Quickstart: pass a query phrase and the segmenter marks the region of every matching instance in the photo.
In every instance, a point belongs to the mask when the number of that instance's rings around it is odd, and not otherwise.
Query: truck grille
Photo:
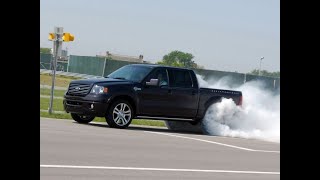
[[[68,90],[68,94],[73,95],[80,95],[80,96],[88,94],[91,88],[90,88],[91,86],[90,85],[82,84],[70,84]]]

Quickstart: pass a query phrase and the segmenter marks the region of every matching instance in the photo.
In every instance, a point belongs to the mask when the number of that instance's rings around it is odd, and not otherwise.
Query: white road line
[[[256,152],[261,152],[274,153],[279,153],[280,155],[280,151],[276,151],[262,150],[252,150]]]
[[[230,173],[249,174],[265,174],[276,175],[280,175],[280,172],[272,172],[252,171],[242,171],[222,170],[213,170],[193,169],[178,169],[158,168],[149,168],[129,167],[119,167],[99,166],[83,166],[63,165],[40,165],[40,168],[62,168],[81,169],[98,169],[117,170],[129,170],[148,171],[166,171],[185,172],[199,172],[218,173]]]
[[[226,144],[213,141],[206,140],[195,138],[182,136],[165,133],[155,132],[147,131],[143,131],[149,133],[150,133],[163,135],[175,137],[187,139],[199,141],[208,143],[215,144],[219,145],[233,148],[238,149],[254,152],[261,152],[276,153],[280,153],[280,151],[274,151],[260,150],[256,150],[242,147]]]

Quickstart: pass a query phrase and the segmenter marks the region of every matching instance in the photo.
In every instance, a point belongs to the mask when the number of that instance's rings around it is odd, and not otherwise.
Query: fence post
[[[53,67],[54,57],[51,53],[51,55],[50,58],[51,56],[50,61],[50,67],[49,67],[51,71]]]
[[[104,77],[105,69],[107,57],[107,54],[104,61],[104,63],[102,75],[102,77]]]
[[[68,56],[67,63],[67,72],[69,72],[69,62],[70,56]]]

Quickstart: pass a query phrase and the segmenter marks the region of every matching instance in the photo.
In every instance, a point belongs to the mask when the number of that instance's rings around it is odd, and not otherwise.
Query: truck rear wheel
[[[118,128],[122,129],[127,128],[130,124],[132,120],[133,116],[133,109],[131,105],[128,101],[124,100],[118,100],[113,103],[112,104],[108,111],[107,115],[106,116],[106,121],[110,127],[114,128]]]
[[[211,104],[207,109],[205,113],[205,115],[201,121],[202,122],[201,124],[202,130],[204,135],[209,135],[214,136],[219,135],[220,127],[221,123],[222,124],[224,123],[222,122],[217,119],[214,118],[216,117],[212,114],[216,111],[217,111],[216,106],[215,106],[218,102]]]
[[[197,133],[202,133],[201,124],[201,122],[195,123],[197,124],[192,124],[191,122],[175,121],[165,121],[165,123],[168,129],[174,131],[188,132]]]
[[[71,117],[76,121],[79,123],[81,123],[86,124],[90,122],[95,118],[94,116],[86,115],[80,115],[72,113],[71,112]]]

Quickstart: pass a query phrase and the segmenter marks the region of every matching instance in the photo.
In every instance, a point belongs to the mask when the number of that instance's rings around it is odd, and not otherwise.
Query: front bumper
[[[91,115],[99,117],[104,117],[107,112],[107,110],[109,106],[109,98],[104,95],[91,95],[93,96],[88,95],[84,97],[80,97],[74,96],[65,95],[63,101],[64,110],[68,113],[72,113],[84,115]]]

